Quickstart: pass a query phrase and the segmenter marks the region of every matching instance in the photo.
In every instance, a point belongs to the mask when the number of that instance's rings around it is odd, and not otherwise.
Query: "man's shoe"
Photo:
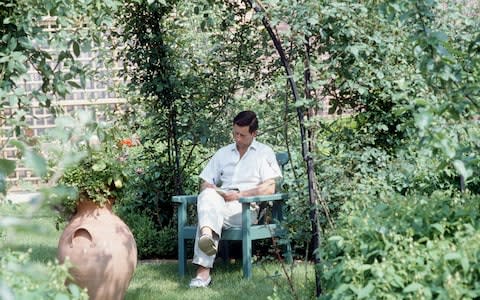
[[[206,255],[210,256],[215,255],[217,252],[217,248],[213,239],[210,235],[202,235],[199,240],[198,245],[201,251],[202,250]]]
[[[209,286],[211,282],[211,278],[210,276],[205,280],[201,279],[203,278],[197,277],[193,278],[190,283],[189,286],[191,288],[205,288]]]

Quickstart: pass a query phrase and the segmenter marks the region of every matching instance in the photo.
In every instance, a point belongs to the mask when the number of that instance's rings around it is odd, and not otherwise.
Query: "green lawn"
[[[276,293],[283,299],[294,299],[289,291],[288,284],[280,264],[273,262],[254,265],[253,280],[243,280],[240,262],[227,264],[218,263],[212,273],[212,285],[206,289],[189,289],[188,284],[195,271],[194,266],[188,264],[188,275],[184,278],[179,278],[177,271],[177,261],[165,261],[145,262],[139,261],[138,265],[131,283],[127,292],[126,299],[139,299],[143,300],[154,299],[264,299],[274,295],[274,286],[276,286]],[[14,216],[23,221],[23,225],[10,228],[6,232],[2,232],[0,237],[2,246],[13,250],[26,251],[30,249],[32,261],[44,264],[55,259],[58,240],[61,233],[55,229],[55,214],[47,209],[41,209],[32,214],[28,205],[0,204],[0,219]],[[296,293],[299,295],[298,299],[313,299],[313,267],[300,264],[293,270]],[[287,266],[290,273],[291,268]]]

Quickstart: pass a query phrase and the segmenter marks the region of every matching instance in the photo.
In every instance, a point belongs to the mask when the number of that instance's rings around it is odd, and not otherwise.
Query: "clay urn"
[[[79,201],[75,214],[64,230],[59,240],[57,257],[60,263],[64,263],[68,259],[71,264],[70,273],[73,278],[73,283],[87,289],[90,300],[108,300],[123,299],[125,295],[137,263],[137,247],[133,236],[127,225],[116,215],[112,211],[112,205],[108,203],[102,207],[92,201]]]

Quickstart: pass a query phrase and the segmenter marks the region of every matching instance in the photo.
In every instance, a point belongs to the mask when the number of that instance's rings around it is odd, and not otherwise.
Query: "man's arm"
[[[275,179],[272,178],[267,180],[263,182],[257,186],[255,188],[239,192],[240,197],[247,197],[260,195],[264,195],[273,194],[275,191]]]
[[[202,191],[207,188],[216,188],[216,185],[210,183],[204,180],[203,180],[200,187],[200,191]]]
[[[247,190],[242,191],[240,192],[236,192],[234,191],[226,193],[223,197],[224,197],[225,201],[232,201],[237,200],[242,197],[247,197],[260,195],[264,195],[273,194],[275,191],[275,179],[272,178],[265,181],[258,185],[254,188]]]

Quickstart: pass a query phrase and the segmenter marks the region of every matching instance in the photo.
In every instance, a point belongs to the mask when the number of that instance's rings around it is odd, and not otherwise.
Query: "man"
[[[198,265],[196,277],[191,280],[190,287],[206,287],[211,283],[210,271],[213,266],[222,229],[232,227],[240,227],[242,221],[241,214],[242,206],[238,201],[240,197],[273,194],[275,190],[275,180],[282,176],[281,171],[273,151],[270,147],[255,140],[257,135],[258,121],[255,113],[251,111],[242,111],[233,119],[233,136],[235,142],[218,150],[208,163],[199,176],[202,180],[201,191],[198,197],[197,206],[198,224],[195,242],[193,263]]]

